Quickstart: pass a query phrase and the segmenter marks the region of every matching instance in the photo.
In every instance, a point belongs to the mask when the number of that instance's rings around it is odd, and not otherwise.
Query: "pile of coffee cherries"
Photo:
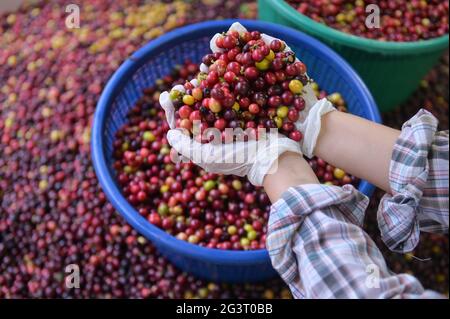
[[[266,45],[258,31],[247,32],[238,32],[233,30],[222,34],[215,39],[215,44],[221,52],[207,54],[202,58],[203,68],[196,78],[199,84],[196,88],[191,82],[184,83],[185,93],[175,89],[170,90],[170,96],[176,109],[177,126],[194,132],[193,124],[195,120],[201,121],[199,134],[211,126],[222,132],[222,138],[226,139],[225,128],[240,128],[246,131],[251,136],[257,137],[257,130],[261,128],[267,129],[277,128],[284,134],[295,141],[299,141],[303,138],[301,132],[297,130],[294,123],[299,119],[299,113],[305,108],[305,101],[302,96],[303,88],[309,81],[306,75],[306,66],[295,58],[294,52],[285,50],[286,45],[283,41],[275,39]],[[193,133],[201,139],[201,135]]]
[[[77,0],[81,13],[81,28],[69,29],[65,26],[67,0],[25,1],[21,9],[14,13],[0,14],[0,290],[0,298],[288,298],[291,292],[280,279],[257,284],[230,285],[213,283],[198,279],[179,270],[158,253],[154,246],[130,227],[107,200],[99,184],[92,166],[89,141],[92,116],[101,91],[107,81],[124,59],[148,41],[183,24],[218,18],[254,18],[255,3],[236,0],[151,1],[135,0]],[[448,292],[448,236],[437,238],[428,236],[424,241],[430,244],[417,251],[417,257],[433,257],[431,262],[410,261],[398,254],[385,254],[387,263],[395,271],[412,273],[419,276],[425,288]],[[413,99],[398,112],[384,119],[390,124],[398,126],[410,117],[411,106],[431,105],[444,128],[448,128],[448,58],[436,70]],[[65,286],[65,266],[72,264],[80,266],[80,289],[72,289]],[[155,118],[144,105],[141,112],[129,117]],[[375,238],[379,235],[375,226],[369,233]],[[375,211],[370,211],[367,217],[376,216]],[[167,87],[158,85],[155,92]],[[238,9],[245,8],[245,14]]]
[[[129,226],[106,199],[94,172],[90,155],[90,130],[92,117],[102,89],[117,67],[144,43],[180,25],[197,22],[201,19],[238,17],[241,1],[206,1],[80,0],[76,2],[82,12],[80,29],[70,29],[65,26],[67,0],[48,1],[26,1],[17,12],[0,14],[0,254],[0,298],[286,298],[290,298],[289,288],[279,279],[257,284],[227,285],[200,280],[179,270],[158,253],[154,246]],[[80,289],[66,286],[67,265],[78,266],[80,271]]]
[[[190,62],[184,64],[176,68],[172,75],[164,77],[157,85],[146,89],[142,97],[130,111],[128,115],[128,122],[117,132],[114,144],[114,167],[118,173],[118,180],[125,196],[149,222],[182,240],[205,247],[232,250],[261,249],[265,247],[266,233],[270,207],[269,199],[261,187],[254,187],[247,179],[229,175],[227,176],[208,173],[192,163],[172,163],[170,149],[166,139],[166,133],[169,129],[164,113],[159,104],[158,99],[160,93],[175,85],[188,81],[195,77],[198,66]],[[320,158],[313,158],[309,163],[321,181],[327,184],[342,185],[351,183],[356,185],[359,181],[341,170],[328,164]],[[345,110],[345,103],[339,93],[328,96],[341,110]],[[319,91],[317,84],[313,83],[312,87],[321,98],[327,95]],[[190,93],[183,96],[185,103],[187,97],[191,98]]]
[[[317,0],[311,1],[289,0],[287,2],[299,11],[314,20],[344,32],[372,39],[387,41],[407,42],[435,38],[447,34],[449,22],[448,19],[449,9],[449,5],[448,1],[433,0],[414,0],[410,1],[402,0],[393,1],[387,0],[382,0],[371,2],[360,0]],[[378,6],[380,14],[380,27],[369,28],[366,23],[367,16],[373,11],[366,12],[366,6],[373,3]]]

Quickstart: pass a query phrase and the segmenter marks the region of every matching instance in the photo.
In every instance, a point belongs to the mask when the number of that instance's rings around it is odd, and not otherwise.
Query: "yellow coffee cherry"
[[[345,171],[339,168],[335,168],[333,172],[334,177],[338,179],[342,179],[345,175],[346,174]]]
[[[274,60],[275,56],[275,55],[274,51],[270,50],[269,54],[264,58],[271,62]]]
[[[289,111],[289,108],[286,106],[280,106],[277,110],[277,116],[282,119],[286,117]]]
[[[277,117],[274,118],[274,121],[277,127],[277,128],[281,128],[281,127],[283,124],[283,119],[277,116]]]
[[[303,85],[302,82],[296,79],[289,81],[289,88],[291,92],[295,94],[299,94],[301,93],[303,89]]]
[[[262,61],[258,62],[255,63],[256,68],[261,71],[265,71],[270,68],[271,63],[272,62],[265,58]]]
[[[187,94],[183,96],[183,103],[189,105],[193,105],[195,102],[195,100],[193,96]]]

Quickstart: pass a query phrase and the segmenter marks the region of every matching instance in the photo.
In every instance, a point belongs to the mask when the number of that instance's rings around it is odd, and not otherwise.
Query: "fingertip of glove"
[[[179,128],[175,128],[177,129],[172,129],[168,131],[166,136],[169,143],[171,144],[171,143],[179,140],[182,138],[183,134]]]
[[[159,102],[161,105],[162,107],[166,102],[167,104],[168,98],[170,98],[169,92],[165,91],[161,93],[159,97]]]
[[[185,87],[183,85],[179,84],[175,85],[172,89],[173,90],[179,91],[183,93],[187,92],[186,91]]]

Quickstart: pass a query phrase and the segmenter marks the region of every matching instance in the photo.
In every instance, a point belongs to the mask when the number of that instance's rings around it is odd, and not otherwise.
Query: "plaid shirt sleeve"
[[[424,110],[420,110],[415,116],[404,124],[400,135],[394,147],[389,175],[392,194],[386,194],[382,199],[379,206],[377,218],[383,241],[393,252],[408,252],[413,250],[419,242],[420,231],[431,232],[447,233],[449,224],[449,131],[437,132],[438,121],[432,114]]]
[[[435,292],[425,290],[416,278],[407,274],[394,274],[389,271],[381,253],[375,244],[361,227],[369,199],[350,185],[340,187],[315,184],[290,187],[272,207],[268,229],[267,246],[273,266],[289,286],[295,298],[444,298]]]
[[[375,244],[361,227],[369,200],[349,184],[342,187],[319,185],[303,185],[288,189],[272,207],[268,229],[267,245],[273,266],[288,285],[296,298],[446,298],[436,292],[425,290],[416,278],[407,274],[394,274],[389,270],[381,253]],[[379,224],[384,240],[392,250],[405,251],[413,249],[417,243],[420,231],[448,232],[448,131],[436,133],[437,121],[431,114],[425,111],[421,111],[405,124],[393,152],[390,171],[390,179],[393,195],[386,195],[380,205],[378,215]]]

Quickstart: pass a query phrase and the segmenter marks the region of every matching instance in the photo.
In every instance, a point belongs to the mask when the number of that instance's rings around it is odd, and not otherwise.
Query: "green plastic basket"
[[[371,91],[381,112],[385,112],[393,109],[402,103],[412,94],[428,71],[436,64],[448,46],[448,35],[433,39],[415,42],[384,42],[350,35],[317,22],[298,12],[283,0],[258,0],[259,16],[261,20],[273,22],[289,26],[298,29],[315,37],[327,44],[341,55],[356,69]]]

